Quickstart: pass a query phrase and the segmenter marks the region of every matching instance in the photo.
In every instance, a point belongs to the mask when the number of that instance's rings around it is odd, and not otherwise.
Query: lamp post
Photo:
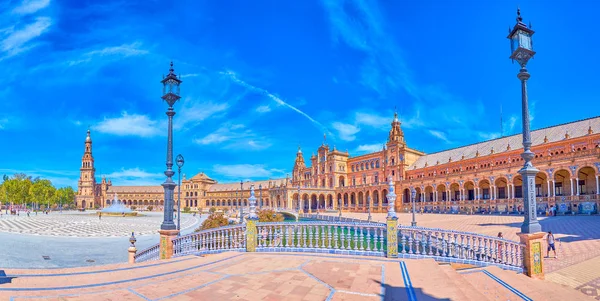
[[[243,195],[243,182],[241,179],[240,184],[240,199],[238,203],[238,209],[240,217],[240,224],[244,223],[243,222],[243,207],[241,203],[242,203]]]
[[[170,65],[169,73],[161,82],[163,85],[163,95],[161,98],[166,101],[169,107],[166,113],[168,117],[168,129],[167,150],[166,163],[167,169],[164,173],[167,177],[165,181],[162,185],[164,188],[164,217],[161,226],[161,230],[176,230],[177,228],[173,221],[173,197],[175,184],[172,179],[174,173],[172,169],[173,163],[173,117],[175,113],[173,106],[180,98],[180,87],[181,81],[174,72],[172,61]]]
[[[341,202],[342,202],[341,198],[338,198],[338,203],[339,215],[340,221],[342,216],[342,211]]]
[[[180,230],[180,220],[181,210],[180,205],[181,205],[180,201],[181,189],[180,190],[181,182],[181,168],[183,167],[184,163],[184,158],[180,153],[176,158],[176,164],[178,168],[178,197],[177,206],[178,210],[177,221],[177,230]]]
[[[533,167],[532,160],[535,156],[531,149],[530,121],[527,92],[527,80],[531,77],[526,68],[527,62],[537,53],[533,51],[532,42],[532,36],[535,32],[525,24],[520,14],[520,9],[517,9],[517,15],[516,24],[509,32],[508,38],[511,42],[511,54],[510,59],[518,62],[521,68],[517,76],[521,82],[523,144],[524,150],[521,156],[524,160],[524,167],[519,171],[523,180],[523,198],[526,211],[521,229],[521,233],[532,233],[541,232],[541,226],[537,219],[537,215],[535,187],[535,176],[540,171]]]
[[[413,186],[411,192],[412,211],[412,219],[411,226],[416,226],[417,224],[415,217],[415,206],[416,190]]]

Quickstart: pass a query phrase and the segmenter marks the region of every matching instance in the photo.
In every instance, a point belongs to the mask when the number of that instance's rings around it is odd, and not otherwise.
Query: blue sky
[[[515,24],[516,9],[519,4],[526,23],[533,23],[536,58],[528,65],[531,75],[529,91],[534,129],[600,115],[596,90],[600,66],[597,17],[598,3],[583,0],[575,6],[568,1],[391,1],[356,0],[294,1],[153,1],[31,0],[0,3],[0,58],[1,70],[0,103],[0,173],[24,172],[49,178],[58,186],[76,185],[86,130],[92,128],[97,175],[107,175],[115,185],[157,185],[164,181],[166,132],[166,104],[160,100],[162,75],[167,73],[171,59],[184,82],[181,87],[182,100],[175,105],[175,150],[186,158],[184,172],[189,176],[202,171],[220,182],[281,177],[292,170],[297,145],[302,145],[306,158],[320,145],[326,132],[328,143],[356,155],[378,150],[385,141],[395,106],[400,114],[408,146],[430,153],[500,136],[500,110],[502,106],[505,134],[520,132],[520,87],[517,77],[518,65],[511,63],[507,28]]]

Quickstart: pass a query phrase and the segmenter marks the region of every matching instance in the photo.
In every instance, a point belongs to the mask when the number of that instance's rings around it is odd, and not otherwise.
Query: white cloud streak
[[[35,13],[36,12],[47,7],[50,4],[50,0],[26,0],[22,2],[23,3],[12,10],[13,14],[17,14],[22,15]]]
[[[113,185],[120,186],[159,186],[163,182],[165,177],[163,173],[151,173],[137,167],[135,168],[127,168],[129,169],[122,168],[118,171],[115,171],[110,174],[102,175],[113,182]]]
[[[52,20],[47,17],[37,17],[33,23],[28,24],[24,27],[20,29],[16,29],[12,27],[4,31],[4,35],[0,41],[0,50],[6,54],[4,58],[16,55],[35,47],[35,44],[31,45],[29,42],[45,33],[52,24]]]
[[[278,105],[286,107],[296,112],[306,118],[312,123],[319,129],[324,132],[332,136],[333,136],[331,132],[322,124],[314,119],[304,112],[282,100],[282,99],[272,94],[266,90],[253,86],[242,80],[238,78],[234,72],[230,71],[220,72],[222,74],[227,76],[234,82],[248,89],[249,90],[267,97],[274,101]]]
[[[361,154],[368,153],[372,153],[377,152],[382,150],[383,148],[384,143],[379,143],[381,144],[368,144],[360,145],[356,148],[355,152]]]
[[[240,124],[227,124],[222,126],[214,132],[207,135],[202,138],[195,139],[194,142],[200,145],[220,145],[224,148],[232,148],[246,150],[262,150],[268,148],[272,145],[267,139],[257,134],[253,131]]]
[[[114,60],[134,56],[138,56],[145,55],[149,53],[149,51],[141,48],[143,43],[137,41],[129,44],[124,44],[117,46],[111,46],[89,51],[81,55],[79,58],[72,60],[66,62],[67,66],[74,66],[89,63],[98,58],[109,59]]]
[[[271,111],[271,110],[270,106],[266,105],[262,105],[264,106],[260,106],[256,108],[256,112],[261,113],[266,113]]]
[[[451,142],[448,138],[446,134],[446,133],[436,130],[430,130],[427,132],[433,136],[447,143],[451,143]]]

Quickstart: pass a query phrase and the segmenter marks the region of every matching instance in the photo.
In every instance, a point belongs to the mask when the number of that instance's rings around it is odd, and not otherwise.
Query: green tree
[[[35,179],[31,185],[29,185],[29,200],[32,202],[37,203],[41,205],[46,205],[46,208],[54,203],[55,189],[52,184],[50,180],[45,179],[41,179],[37,178],[39,179]]]
[[[67,205],[74,204],[75,196],[75,192],[72,187],[68,186],[70,187],[63,187],[55,190],[55,199],[58,203],[59,204],[63,204],[63,208]]]
[[[258,209],[257,214],[259,218],[259,222],[280,222],[284,221],[284,216],[281,214],[269,209],[265,209],[263,210],[259,210]]]

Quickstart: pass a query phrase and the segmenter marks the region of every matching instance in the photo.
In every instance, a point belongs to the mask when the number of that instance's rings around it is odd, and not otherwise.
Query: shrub
[[[259,218],[259,222],[280,222],[284,221],[284,217],[282,214],[278,213],[273,210],[269,209],[266,209],[262,210],[258,210],[257,214]]]
[[[131,206],[131,208],[130,206],[131,210],[136,210],[137,208],[137,206]]]
[[[190,213],[191,212],[191,208],[189,207],[184,207],[183,210],[184,213]]]
[[[225,216],[221,213],[211,213],[207,219],[203,222],[199,228],[194,231],[197,232],[201,230],[216,228],[228,225],[229,223],[228,219],[224,217]]]
[[[152,211],[153,210],[153,206],[148,206],[147,209],[148,211]]]
[[[209,210],[209,214],[210,212],[211,214],[216,212],[216,208],[215,207],[211,207]]]

